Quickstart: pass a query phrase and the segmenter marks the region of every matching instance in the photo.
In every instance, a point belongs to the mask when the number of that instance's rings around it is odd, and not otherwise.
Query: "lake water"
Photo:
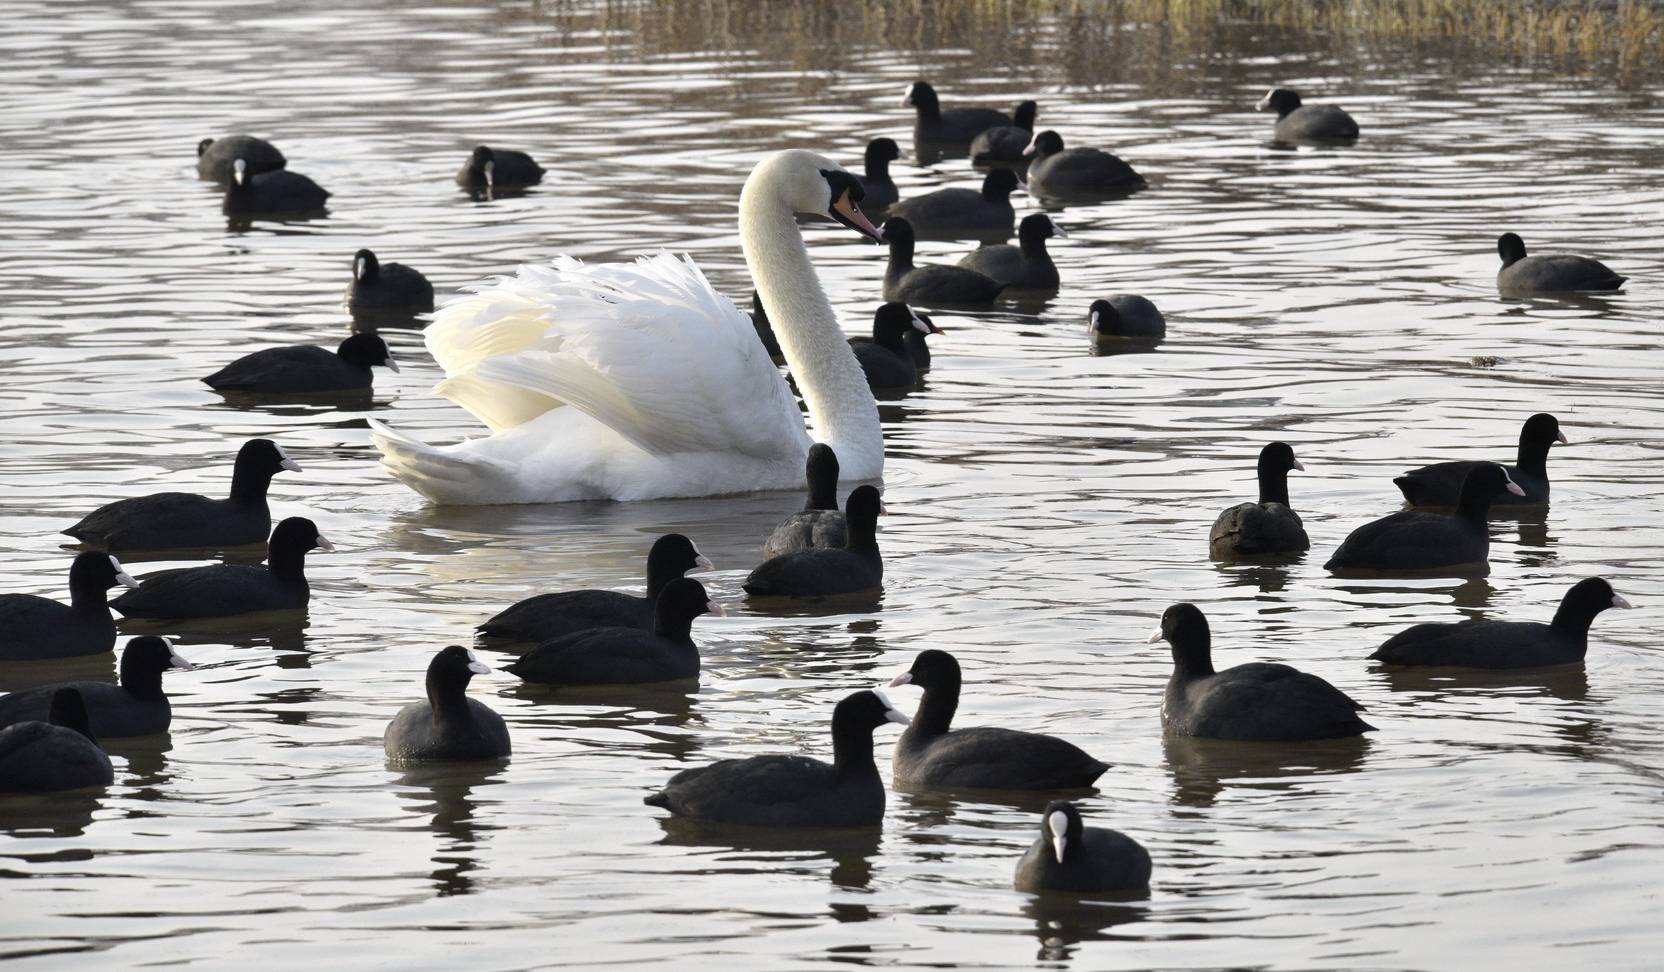
[[[106,500],[168,488],[221,492],[242,438],[271,435],[306,468],[274,481],[274,513],[311,515],[342,550],[309,558],[314,601],[303,623],[164,625],[199,670],[171,674],[172,737],[115,746],[117,783],[101,796],[0,803],[0,953],[46,967],[122,964],[521,969],[554,963],[723,967],[1638,967],[1657,963],[1664,858],[1664,561],[1660,306],[1664,86],[1631,89],[1408,50],[1389,58],[1238,25],[1205,44],[1071,19],[917,27],[852,26],[823,7],[782,6],[754,18],[719,4],[260,3],[0,1],[0,368],[0,590],[63,595],[62,528]],[[949,105],[1041,101],[1041,126],[1120,154],[1150,178],[1144,193],[1058,214],[1073,237],[1053,244],[1063,292],[1045,305],[943,315],[925,387],[883,407],[889,458],[885,596],[875,610],[758,614],[739,591],[767,528],[801,502],[794,494],[620,505],[434,509],[379,469],[365,414],[445,442],[478,431],[469,415],[429,393],[439,375],[415,330],[387,331],[405,371],[377,376],[373,405],[242,405],[196,380],[253,347],[338,340],[351,326],[339,303],[358,246],[424,270],[442,294],[559,252],[616,261],[665,247],[693,254],[717,286],[741,299],[750,289],[733,224],[739,187],[756,158],[785,146],[815,147],[856,165],[867,138],[886,133],[912,149],[905,83],[928,75]],[[829,708],[847,692],[890,680],[925,646],[953,650],[967,671],[959,722],[1057,732],[1113,764],[1086,813],[1143,841],[1156,865],[1148,899],[1067,907],[1012,891],[1014,860],[1037,834],[1037,804],[892,793],[881,837],[721,840],[667,826],[640,798],[679,769],[723,757],[785,750],[829,755]],[[734,616],[696,622],[707,670],[698,692],[563,700],[487,675],[472,690],[508,718],[516,754],[504,767],[405,774],[384,764],[379,736],[436,651],[509,602],[543,590],[638,585],[646,547],[665,530],[686,531],[723,569],[703,579]],[[1553,411],[1572,441],[1552,452],[1553,509],[1493,524],[1492,571],[1484,580],[1336,581],[1320,565],[1349,529],[1399,507],[1391,475],[1435,458],[1510,457],[1523,418]],[[1163,744],[1158,713],[1170,657],[1143,640],[1163,608],[1182,599],[1205,608],[1221,664],[1280,659],[1325,677],[1364,703],[1379,730],[1364,745],[1289,750]],[[1513,678],[1389,677],[1364,657],[1403,625],[1465,616],[1546,620],[1571,582],[1604,575],[1640,609],[1601,616],[1583,670]],[[244,130],[267,136],[334,194],[328,219],[231,231],[193,167],[197,139]],[[1221,567],[1206,560],[1208,528],[1220,508],[1254,496],[1253,457],[1273,437],[1290,442],[1310,470],[1290,482],[1315,550],[1289,567]],[[1591,252],[1632,278],[1625,294],[1574,302],[1499,300],[1494,238],[1510,228],[1537,251]],[[1275,82],[1351,109],[1365,133],[1355,148],[1282,152],[1252,103]],[[812,255],[850,333],[867,330],[884,254],[841,229],[810,228]],[[1150,354],[1093,355],[1083,335],[1086,305],[1111,291],[1148,295],[1169,317],[1169,338]],[[451,180],[470,147],[481,141],[529,150],[552,171],[526,196],[474,203]],[[962,160],[894,167],[904,195],[981,181]],[[113,667],[108,661],[6,669],[4,688]],[[924,243],[923,261],[957,261],[965,245]]]

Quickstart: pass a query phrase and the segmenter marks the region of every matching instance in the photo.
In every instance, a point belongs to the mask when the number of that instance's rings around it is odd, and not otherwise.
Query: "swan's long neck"
[[[754,178],[741,194],[739,221],[741,242],[752,276],[785,358],[809,410],[817,439],[834,448],[844,480],[880,479],[883,467],[883,440],[876,403],[813,268],[792,211]]]

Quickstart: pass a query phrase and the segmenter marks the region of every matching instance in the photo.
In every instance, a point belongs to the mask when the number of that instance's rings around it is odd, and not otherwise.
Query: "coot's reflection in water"
[[[400,788],[401,805],[408,813],[428,815],[430,829],[436,840],[431,860],[435,867],[430,876],[436,893],[441,897],[466,894],[474,890],[473,872],[478,870],[482,843],[489,832],[498,828],[490,822],[490,813],[480,813],[481,804],[488,802],[475,795],[475,791],[502,782],[507,763],[504,759],[464,763],[438,763],[405,767],[395,781]]]
[[[1078,946],[1085,942],[1110,941],[1131,937],[1116,930],[1146,920],[1148,909],[1132,902],[1148,899],[1151,892],[1143,890],[1124,894],[1086,896],[1048,893],[1035,896],[1023,906],[1022,912],[1034,921],[1034,932],[1041,945],[1035,959],[1049,963],[1070,963],[1077,958]]]
[[[95,813],[102,808],[106,788],[44,794],[0,794],[0,833],[17,839],[44,838],[64,839],[81,837],[93,826]],[[90,860],[95,852],[91,849],[72,852],[68,857],[62,854],[51,855],[51,860]],[[29,860],[32,856],[25,845],[8,849],[8,857]]]
[[[823,829],[754,827],[705,822],[679,817],[663,817],[658,820],[664,834],[658,843],[663,845],[712,849],[713,853],[699,856],[707,862],[701,869],[733,874],[779,875],[782,871],[824,873],[832,884],[846,890],[864,891],[870,888],[875,863],[884,842],[882,828]],[[863,909],[856,914],[845,909],[832,915],[840,921],[861,920],[872,916]]]
[[[1213,807],[1224,792],[1232,788],[1259,792],[1296,790],[1314,777],[1355,773],[1364,768],[1373,743],[1365,737],[1289,742],[1247,742],[1167,736],[1161,746],[1174,787],[1172,802],[1196,808]]]

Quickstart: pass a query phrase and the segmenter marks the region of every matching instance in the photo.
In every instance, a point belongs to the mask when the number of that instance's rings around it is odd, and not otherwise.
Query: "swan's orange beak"
[[[882,232],[869,221],[847,191],[834,202],[828,215],[835,220],[878,242],[886,242]]]

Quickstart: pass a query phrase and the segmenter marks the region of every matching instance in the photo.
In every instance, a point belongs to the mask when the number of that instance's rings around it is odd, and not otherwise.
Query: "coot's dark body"
[[[481,145],[474,149],[469,159],[457,173],[456,180],[459,185],[476,192],[518,190],[540,183],[546,170],[532,159],[527,153],[515,150],[497,149]]]
[[[910,346],[907,335],[916,334],[921,338],[941,331],[927,318],[914,312],[904,303],[886,302],[875,313],[872,336],[849,338],[850,344],[870,388],[876,392],[910,389],[918,383],[919,369],[914,356],[915,348],[922,346],[928,363],[928,348],[922,340]]]
[[[690,578],[678,578],[668,584],[655,603],[652,630],[635,627],[598,627],[540,643],[507,666],[507,670],[526,681],[557,686],[581,686],[642,684],[698,678],[700,667],[699,649],[690,636],[693,619],[706,612],[722,615],[722,608],[711,601],[700,583]]]
[[[916,684],[924,691],[917,711],[899,739],[893,757],[894,781],[897,786],[1018,790],[1048,790],[1090,787],[1109,767],[1072,744],[1052,736],[993,727],[951,728],[961,689],[961,669],[950,653],[932,649],[920,653],[909,671],[893,679],[891,686]]]
[[[1018,229],[1019,245],[997,244],[984,246],[963,257],[957,265],[977,271],[1012,290],[1056,291],[1060,282],[1058,270],[1047,250],[1046,240],[1054,236],[1066,239],[1066,235],[1048,215],[1036,213],[1024,217]]]
[[[150,735],[167,732],[171,724],[171,705],[162,687],[162,675],[169,668],[191,669],[191,665],[176,654],[163,638],[142,635],[129,641],[122,653],[119,685],[101,681],[81,681],[50,684],[0,697],[0,727],[24,721],[48,719],[55,692],[61,689],[75,689],[85,704],[92,736],[103,739]]]
[[[1147,889],[1153,867],[1148,852],[1132,838],[1115,830],[1085,827],[1077,809],[1067,802],[1057,801],[1048,805],[1042,817],[1041,836],[1030,846],[1017,865],[1013,884],[1017,890],[1030,893],[1056,892],[1082,894],[1133,892]]]
[[[389,759],[399,762],[495,760],[511,756],[512,745],[504,719],[485,704],[466,695],[466,689],[473,675],[491,671],[465,649],[454,645],[441,650],[430,663],[425,677],[427,698],[402,707],[384,731],[384,752]]]
[[[331,194],[307,176],[284,169],[251,174],[244,159],[233,161],[231,181],[227,184],[222,208],[227,215],[304,215],[322,213]]]
[[[872,731],[888,721],[906,724],[906,717],[893,710],[879,694],[865,690],[843,699],[834,710],[832,721],[834,760],[831,764],[803,756],[769,755],[726,760],[677,772],[660,791],[643,799],[646,804],[665,808],[675,815],[710,822],[758,826],[831,828],[879,826],[885,807],[885,789],[874,760]]]
[[[1210,556],[1220,559],[1240,557],[1272,556],[1303,552],[1309,548],[1309,540],[1299,516],[1289,505],[1287,478],[1288,471],[1305,468],[1294,456],[1291,447],[1279,442],[1268,444],[1260,453],[1257,468],[1260,498],[1257,502],[1240,504],[1224,510],[1215,521],[1210,534]]]
[[[969,147],[969,152],[975,164],[984,165],[1008,164],[1019,167],[1027,163],[1023,153],[1032,139],[1037,110],[1036,102],[1029,100],[1019,104],[1014,113],[1012,124],[999,126],[985,130],[974,138]]]
[[[1597,260],[1583,256],[1560,254],[1528,256],[1523,240],[1515,233],[1506,233],[1498,238],[1498,249],[1503,265],[1497,276],[1498,291],[1504,296],[1527,296],[1565,292],[1608,292],[1620,289],[1627,280]]]
[[[1216,673],[1212,665],[1210,632],[1204,615],[1191,604],[1175,604],[1164,613],[1159,630],[1150,639],[1170,642],[1175,667],[1166,690],[1162,712],[1164,730],[1173,735],[1244,741],[1292,741],[1350,737],[1375,729],[1357,716],[1361,706],[1325,680],[1279,663],[1247,663]]]
[[[752,571],[743,585],[748,594],[755,596],[816,597],[856,593],[878,589],[882,586],[883,566],[876,540],[876,518],[883,507],[877,491],[872,485],[863,485],[852,491],[846,502],[847,545],[839,550],[818,548],[789,553],[767,560]]]
[[[993,127],[1010,125],[1013,120],[1002,112],[983,108],[957,108],[942,110],[936,91],[928,82],[921,80],[912,84],[904,96],[903,103],[916,109],[914,136],[916,142],[963,149],[980,133]]]
[[[234,163],[239,158],[244,159],[247,173],[256,174],[283,169],[286,165],[286,158],[274,145],[260,138],[246,135],[231,135],[216,139],[206,138],[200,141],[197,148],[197,167],[199,178],[223,184],[231,183],[234,176]]]
[[[170,492],[121,500],[102,506],[62,532],[88,545],[110,551],[187,549],[241,546],[264,542],[271,527],[267,495],[271,479],[279,470],[300,471],[300,467],[269,439],[251,439],[243,445],[236,458],[229,498],[217,501],[197,494]]]
[[[353,280],[347,291],[348,312],[358,316],[385,314],[412,314],[429,313],[434,310],[434,287],[425,276],[414,268],[395,262],[382,264],[372,250],[361,249],[354,255]]]
[[[591,589],[541,594],[518,602],[479,625],[477,630],[484,636],[531,642],[548,641],[598,627],[630,627],[651,631],[655,603],[666,585],[690,571],[715,569],[712,561],[702,555],[690,540],[682,534],[665,534],[655,541],[646,560],[646,595],[637,596],[615,591]]]
[[[915,239],[912,227],[904,218],[894,217],[885,222],[883,232],[889,247],[889,257],[882,292],[884,300],[915,305],[985,305],[991,303],[1007,288],[977,271],[955,266],[931,265],[916,267],[913,262]]]
[[[1325,566],[1328,570],[1397,571],[1417,572],[1453,568],[1479,567],[1488,564],[1489,533],[1488,516],[1493,496],[1504,490],[1523,491],[1508,479],[1501,466],[1484,462],[1467,475],[1454,514],[1409,510],[1391,514],[1357,528],[1345,538]]]
[[[1260,111],[1274,110],[1278,116],[1274,132],[1275,141],[1289,143],[1312,142],[1347,142],[1357,139],[1360,128],[1350,115],[1336,106],[1324,105],[1304,106],[1297,92],[1279,88],[1270,90],[1255,107]]]
[[[1546,468],[1546,459],[1552,444],[1568,442],[1556,418],[1548,413],[1539,413],[1529,418],[1522,426],[1515,465],[1504,467],[1510,479],[1522,489],[1523,496],[1506,491],[1492,497],[1492,505],[1519,507],[1547,505],[1551,490]],[[1468,476],[1483,463],[1479,461],[1452,461],[1433,464],[1409,471],[1393,480],[1409,503],[1418,507],[1450,507],[1456,504],[1463,484]]]
[[[889,172],[889,164],[900,157],[899,147],[894,140],[887,138],[875,138],[868,143],[864,157],[864,175],[856,177],[865,191],[859,204],[866,213],[881,213],[899,200],[899,190]]]
[[[384,366],[396,371],[397,367],[384,341],[379,335],[360,333],[347,336],[333,353],[325,348],[308,345],[263,349],[238,358],[202,380],[215,390],[267,394],[307,394],[366,390],[372,387],[372,366]]]
[[[834,450],[823,442],[811,446],[807,455],[805,472],[808,494],[803,509],[793,514],[777,526],[763,546],[762,554],[764,561],[793,552],[818,548],[839,549],[847,545],[847,526],[844,513],[837,508],[837,488],[839,477],[839,466]]]
[[[293,516],[279,523],[273,531],[268,547],[268,563],[264,566],[221,564],[161,571],[144,577],[140,589],[130,591],[112,602],[112,606],[128,617],[188,619],[229,616],[260,611],[302,609],[308,605],[310,590],[303,569],[305,553],[315,548],[334,550],[333,544],[319,534],[311,520]]]
[[[0,729],[0,793],[49,793],[110,785],[113,781],[113,767],[107,755],[91,736],[83,703],[78,693],[71,688],[55,692],[50,709],[50,722],[26,721]]]
[[[105,592],[118,584],[129,587],[138,586],[115,558],[101,552],[82,552],[71,563],[68,582],[71,600],[68,605],[48,598],[24,594],[0,594],[0,661],[21,661],[75,657],[102,653],[112,649],[117,633]]]
[[[1581,663],[1587,653],[1589,629],[1595,617],[1609,607],[1630,608],[1629,602],[1615,592],[1603,578],[1589,578],[1568,589],[1551,623],[1470,620],[1460,623],[1422,623],[1400,632],[1381,645],[1369,658],[1391,665],[1501,669],[1530,668]]]

